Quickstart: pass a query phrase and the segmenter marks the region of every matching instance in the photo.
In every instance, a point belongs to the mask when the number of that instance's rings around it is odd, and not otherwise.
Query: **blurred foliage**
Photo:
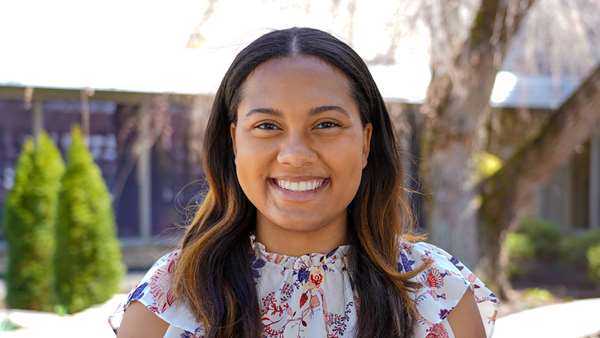
[[[523,293],[523,301],[527,303],[532,306],[536,306],[543,305],[556,301],[556,297],[549,291],[544,289],[538,288],[527,288]]]
[[[590,279],[596,283],[596,284],[600,285],[600,244],[590,247],[587,251],[588,272]]]
[[[511,313],[517,312],[542,306],[547,305],[554,304],[560,302],[566,302],[574,300],[573,298],[569,297],[562,297],[552,293],[551,291],[543,288],[536,287],[534,288],[526,288],[517,292],[518,296],[511,300],[512,305],[511,303],[510,307],[512,308]]]
[[[45,311],[50,310],[52,305],[52,280],[48,277],[52,276],[52,257],[55,245],[54,236],[58,196],[61,177],[64,171],[64,165],[59,151],[48,136],[42,132],[37,139],[37,146],[32,138],[27,139],[17,161],[14,185],[8,193],[4,211],[4,231],[7,244],[8,260],[6,274],[6,307]]]
[[[55,304],[54,307],[54,313],[55,313],[60,316],[64,316],[68,314],[65,306],[60,304]]]
[[[529,217],[524,219],[514,231],[508,233],[503,244],[508,256],[507,274],[510,278],[521,277],[526,274],[534,261],[548,259],[558,259],[562,263],[578,269],[587,269],[590,280],[600,284],[600,230],[589,230],[581,233],[561,235],[558,225],[535,217]]]
[[[23,328],[17,324],[13,322],[7,317],[0,321],[0,332],[3,332],[14,331],[18,329]]]
[[[493,175],[502,167],[502,163],[501,159],[497,156],[491,153],[484,151],[480,151],[471,156],[472,166],[473,170],[471,172],[469,177],[469,181],[474,184],[483,180],[488,177]],[[480,207],[483,201],[482,196],[479,194],[474,197],[474,206]]]
[[[566,263],[585,268],[587,259],[587,251],[592,247],[600,244],[600,230],[589,230],[585,232],[563,238],[560,243],[560,256],[562,261]]]
[[[488,177],[494,174],[502,167],[502,163],[501,159],[497,156],[489,152],[481,151],[474,155],[474,158],[477,170],[478,175],[483,178]]]
[[[505,244],[509,259],[507,268],[508,276],[513,277],[524,275],[524,271],[523,267],[526,261],[534,257],[535,253],[534,247],[529,236],[525,234],[517,233],[512,233],[507,234],[504,245]]]
[[[56,283],[55,287],[58,303],[68,313],[78,312],[92,305],[106,301],[118,290],[120,282],[125,272],[119,244],[117,239],[111,199],[98,167],[95,163],[78,128],[73,128],[71,142],[68,154],[67,168],[63,177],[59,198],[58,220],[56,230],[57,250],[55,256],[55,266],[54,275]]]
[[[527,217],[522,220],[518,229],[517,232],[528,236],[533,246],[535,256],[540,257],[548,257],[546,258],[554,257],[559,252],[558,245],[561,238],[561,234],[558,225],[540,218],[532,217]]]
[[[521,276],[527,272],[526,267],[528,262],[536,258],[550,258],[555,257],[558,252],[558,246],[561,236],[558,225],[535,217],[527,217],[522,220],[515,231],[508,233],[503,244],[507,251],[508,259],[507,273],[509,277],[514,277]]]
[[[472,159],[473,167],[473,171],[471,174],[470,180],[473,182],[477,182],[482,180],[494,174],[502,167],[502,163],[501,159],[497,156],[491,153],[484,151],[480,151],[473,155]]]

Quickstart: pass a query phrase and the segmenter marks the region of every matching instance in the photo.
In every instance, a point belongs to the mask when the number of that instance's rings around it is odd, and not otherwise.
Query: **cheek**
[[[328,147],[324,153],[324,157],[337,181],[338,187],[346,189],[354,189],[358,187],[362,173],[362,145],[356,137],[348,137],[350,138],[340,140],[340,142],[337,142],[330,147]]]
[[[263,193],[268,173],[269,158],[271,157],[270,151],[264,147],[258,147],[250,142],[240,142],[237,147],[236,162],[236,170],[239,183],[247,197],[251,200],[255,199]]]

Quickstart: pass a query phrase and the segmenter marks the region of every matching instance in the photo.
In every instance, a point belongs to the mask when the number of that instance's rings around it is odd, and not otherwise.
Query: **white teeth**
[[[298,182],[294,182],[283,180],[275,180],[278,186],[285,189],[295,191],[306,191],[313,190],[321,186],[325,179],[320,179],[318,180],[304,181]]]

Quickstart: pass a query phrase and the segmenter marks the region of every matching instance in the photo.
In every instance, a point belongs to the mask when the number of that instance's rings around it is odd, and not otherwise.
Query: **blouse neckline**
[[[298,256],[293,256],[271,252],[267,251],[266,246],[257,240],[255,234],[250,234],[250,243],[256,257],[270,263],[286,269],[292,269],[297,271],[303,268],[312,268],[319,267],[326,271],[331,269],[333,267],[339,267],[344,265],[344,260],[348,257],[352,244],[344,244],[337,247],[326,253],[309,253]]]

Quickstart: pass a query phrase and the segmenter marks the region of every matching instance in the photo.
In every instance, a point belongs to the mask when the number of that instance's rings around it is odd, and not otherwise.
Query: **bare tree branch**
[[[457,55],[453,58],[450,66],[436,65],[428,91],[427,99],[421,110],[430,118],[429,122],[434,129],[434,133],[439,134],[445,131],[445,137],[439,138],[442,143],[446,143],[446,138],[464,138],[463,134],[472,134],[485,120],[481,113],[489,106],[489,100],[496,74],[500,67],[512,37],[535,0],[510,1],[496,0],[483,0],[473,20],[469,35]],[[441,130],[435,130],[437,126],[442,126]]]
[[[600,65],[580,86],[577,90],[551,117],[535,136],[521,147],[504,165],[498,172],[480,183],[477,188],[481,195],[482,203],[478,211],[480,242],[487,249],[482,252],[480,264],[483,270],[483,275],[492,279],[500,298],[507,299],[507,290],[511,287],[504,268],[508,261],[507,253],[501,247],[505,234],[519,221],[526,206],[531,204],[536,190],[552,176],[562,163],[566,163],[576,147],[590,137],[592,130],[597,127],[600,120],[600,112],[597,108],[600,104]]]
[[[514,0],[482,0],[481,5],[476,15],[472,26],[470,30],[469,38],[466,43],[469,49],[474,49],[484,47],[486,50],[494,47],[506,50],[507,43],[518,29],[523,18],[535,1],[535,0],[516,1]]]
[[[600,66],[597,66],[594,72],[582,83],[573,96],[563,103],[551,117],[537,135],[519,150],[515,154],[502,168],[499,172],[480,183],[479,189],[484,196],[496,196],[482,206],[482,212],[502,215],[502,218],[496,220],[499,227],[509,227],[513,218],[513,213],[507,211],[511,209],[519,209],[522,204],[526,202],[539,186],[548,180],[558,167],[568,160],[576,146],[588,139],[593,128],[597,127],[600,116]]]

